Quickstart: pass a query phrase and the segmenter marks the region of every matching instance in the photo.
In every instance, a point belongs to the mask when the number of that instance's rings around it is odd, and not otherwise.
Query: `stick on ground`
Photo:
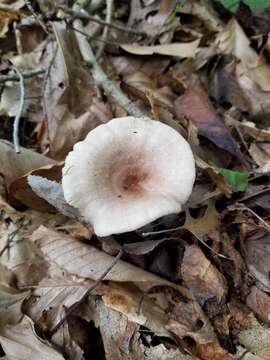
[[[23,111],[24,105],[25,95],[24,78],[22,73],[16,68],[14,68],[14,70],[19,78],[20,86],[20,102],[19,109],[14,121],[13,130],[13,141],[16,153],[20,153],[19,134],[19,129],[20,121]]]

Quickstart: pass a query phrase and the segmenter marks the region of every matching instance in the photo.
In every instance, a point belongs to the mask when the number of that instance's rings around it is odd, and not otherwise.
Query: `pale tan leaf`
[[[228,54],[233,54],[241,61],[240,64],[242,71],[246,72],[249,77],[264,91],[270,91],[270,66],[262,55],[260,57],[255,50],[251,48],[249,40],[245,34],[241,27],[235,19],[230,20],[224,29],[224,30],[219,33],[216,39],[216,43],[219,48],[223,53]]]
[[[32,234],[32,238],[35,243],[46,257],[47,257],[49,262],[53,262],[60,268],[71,274],[84,278],[95,280],[97,280],[111,264],[114,258],[92,246],[81,242],[70,236],[62,233],[51,230],[43,226],[42,226]],[[119,260],[109,273],[106,275],[105,280],[110,280],[122,282],[125,281],[150,282],[160,284],[167,284],[178,288],[178,286],[173,284],[166,280],[133,265],[120,260]]]
[[[186,247],[183,260],[182,266],[181,268],[183,279],[192,292],[195,297],[200,304],[204,304],[207,300],[211,299],[219,303],[224,299],[227,292],[227,285],[225,277],[221,274],[215,266],[206,258],[204,254],[199,247],[195,245],[191,245]]]
[[[266,328],[262,326],[254,319],[254,326],[246,330],[241,331],[238,336],[240,344],[241,344],[248,350],[256,356],[254,360],[256,359],[269,360],[270,346],[270,329]]]
[[[7,141],[0,140],[0,173],[4,178],[8,187],[14,180],[24,175],[34,169],[47,165],[55,163],[55,161],[45,156],[38,153],[25,148],[21,147],[21,152],[18,154],[16,153],[12,144]]]
[[[0,271],[1,275],[0,282],[0,327],[6,325],[4,324],[17,323],[21,319],[23,315],[21,311],[21,307],[24,300],[30,295],[29,291],[20,292],[12,287],[11,284],[14,280],[14,276],[10,275],[13,273],[9,272],[4,266],[0,265]]]
[[[69,328],[69,326],[66,321],[53,336],[51,340],[52,344],[58,348],[61,348],[62,350],[69,359],[76,360],[85,360],[84,356],[83,355],[83,351],[77,343],[71,336]],[[65,312],[63,309],[62,313],[63,311],[62,317],[65,316]]]
[[[2,0],[1,2],[1,6],[0,6],[2,9],[13,10],[17,10],[23,7],[25,4],[24,0]]]
[[[193,58],[200,43],[200,38],[191,42],[185,43],[177,43],[157,45],[149,46],[145,46],[134,44],[135,45],[126,44],[122,44],[121,47],[124,50],[132,54],[141,55],[149,55],[158,54],[163,55],[174,56],[182,58]]]
[[[261,149],[258,144],[252,143],[249,148],[249,152],[253,159],[257,164],[259,167],[259,168],[255,170],[261,173],[268,173],[270,170],[270,154],[268,154]]]
[[[40,211],[50,212],[55,211],[54,204],[50,202],[47,198],[43,197],[31,187],[28,181],[29,177],[41,177],[46,180],[51,184],[55,184],[61,181],[62,173],[62,163],[54,163],[54,164],[43,166],[33,170],[30,172],[12,182],[9,190],[11,196],[18,200],[30,208]],[[48,194],[51,187],[49,189],[45,189]],[[62,186],[59,184],[60,188]],[[54,195],[54,200],[56,197]]]
[[[58,324],[63,316],[63,307],[68,308],[81,299],[87,290],[91,285],[90,281],[79,282],[77,279],[72,279],[67,276],[55,276],[52,278],[44,278],[33,291],[34,298],[33,298],[26,302],[25,307],[26,312],[33,320],[39,324],[40,328],[46,331],[46,330],[51,329]],[[50,274],[53,272],[50,269]]]
[[[152,330],[156,334],[160,336],[166,336],[170,337],[170,334],[166,328],[168,317],[165,311],[158,306],[151,298],[132,285],[128,284],[117,284],[111,283],[109,287],[104,287],[101,291],[103,301],[106,306],[127,316],[128,320],[144,326]]]
[[[55,350],[46,342],[39,338],[36,334],[34,330],[34,323],[27,317],[25,316],[19,324],[6,326],[0,329],[0,342],[6,355],[8,359],[17,360],[64,360],[63,356]]]

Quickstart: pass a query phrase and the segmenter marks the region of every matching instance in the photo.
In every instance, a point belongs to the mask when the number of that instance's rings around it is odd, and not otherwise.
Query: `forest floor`
[[[270,360],[270,130],[270,9],[253,9],[242,3],[231,12],[217,1],[117,0],[98,1],[4,0],[0,4],[0,315],[0,359],[58,360],[63,359],[104,359],[108,360],[137,359]],[[65,157],[88,132],[112,119],[129,115],[150,117],[169,125],[185,137],[192,149],[196,164],[196,179],[191,196],[180,214],[165,216],[135,231],[104,237],[97,237],[91,227],[67,209],[60,185]],[[44,177],[34,191],[28,183],[28,175]]]

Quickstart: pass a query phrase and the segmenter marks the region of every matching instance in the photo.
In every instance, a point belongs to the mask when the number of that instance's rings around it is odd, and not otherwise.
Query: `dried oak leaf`
[[[57,163],[37,168],[28,173],[23,176],[18,178],[11,184],[10,189],[10,195],[14,198],[30,208],[34,209],[38,211],[44,211],[46,212],[55,211],[55,208],[46,201],[40,197],[33,191],[31,187],[28,183],[27,178],[29,175],[42,176],[47,179],[57,181],[61,181],[62,173],[62,169],[63,163]]]
[[[47,342],[38,337],[34,329],[34,324],[28,316],[24,316],[20,323],[13,325],[9,325],[4,327],[0,329],[0,343],[8,359],[14,359],[23,360],[25,359],[38,360],[42,359],[47,360],[64,360],[64,357],[58,352]]]
[[[213,71],[211,78],[210,87],[210,93],[214,98],[214,99],[220,103],[230,103],[231,105],[236,107],[242,111],[250,111],[250,106],[248,101],[234,74],[228,69],[221,67]]]
[[[261,320],[269,324],[270,320],[269,316],[270,312],[270,297],[263,291],[257,287],[252,285],[251,290],[251,291],[246,300],[247,305],[250,307],[259,318]]]
[[[270,290],[270,281],[269,277],[270,265],[270,233],[265,230],[263,235],[257,235],[255,230],[255,233],[248,237],[244,244],[244,253],[246,262],[249,269],[251,273],[257,280],[261,287],[265,290],[269,292]]]
[[[55,161],[41,154],[39,154],[31,150],[21,147],[21,151],[18,155],[14,150],[13,144],[4,140],[0,140],[0,174],[4,179],[7,187],[9,188],[10,184],[14,181],[20,177],[33,170],[43,166],[50,165],[55,163]]]
[[[82,278],[97,280],[101,275],[112,263],[113,257],[101,251],[94,247],[79,241],[71,236],[49,229],[44,226],[40,226],[32,235],[32,239],[50,263],[54,263],[60,268],[68,273],[75,275]],[[162,278],[157,276],[126,262],[119,260],[109,273],[106,275],[105,279],[115,281],[122,282],[133,281],[166,284],[173,287],[180,288],[180,286],[174,284]]]
[[[242,161],[244,161],[242,153],[238,148],[229,131],[225,124],[221,120],[210,101],[206,92],[201,82],[197,77],[193,77],[190,82],[188,87],[185,93],[176,99],[174,104],[175,108],[175,112],[178,119],[181,120],[185,118],[192,122],[198,128],[198,134],[204,136],[212,142],[218,147],[225,150]]]
[[[47,142],[49,137],[50,156],[62,160],[65,156],[72,148],[74,144],[85,137],[87,133],[98,125],[111,119],[112,115],[108,105],[97,99],[94,83],[87,68],[82,64],[78,50],[73,38],[63,23],[54,22],[53,26],[58,46],[57,53],[50,42],[47,47],[47,57],[44,58],[44,63],[49,62],[54,58],[50,71],[44,95],[44,106],[48,124],[47,129],[47,133],[44,135],[43,144],[44,149],[48,146]]]
[[[202,305],[208,300],[214,298],[219,304],[223,301],[226,295],[227,291],[227,286],[226,281],[224,277],[217,269],[205,256],[198,246],[194,245],[186,247],[185,251],[182,265],[181,270],[183,279],[199,303]]]

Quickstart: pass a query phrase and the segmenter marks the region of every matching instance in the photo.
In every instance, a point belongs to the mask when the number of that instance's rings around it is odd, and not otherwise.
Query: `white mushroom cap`
[[[132,231],[164,215],[180,212],[182,204],[186,202],[191,193],[195,177],[195,167],[193,155],[190,147],[186,140],[174,129],[160,122],[145,118],[124,117],[114,119],[103,125],[99,126],[90,132],[84,141],[77,143],[67,157],[65,162],[62,181],[65,199],[71,205],[77,208],[85,219],[93,225],[96,235],[103,236]]]

